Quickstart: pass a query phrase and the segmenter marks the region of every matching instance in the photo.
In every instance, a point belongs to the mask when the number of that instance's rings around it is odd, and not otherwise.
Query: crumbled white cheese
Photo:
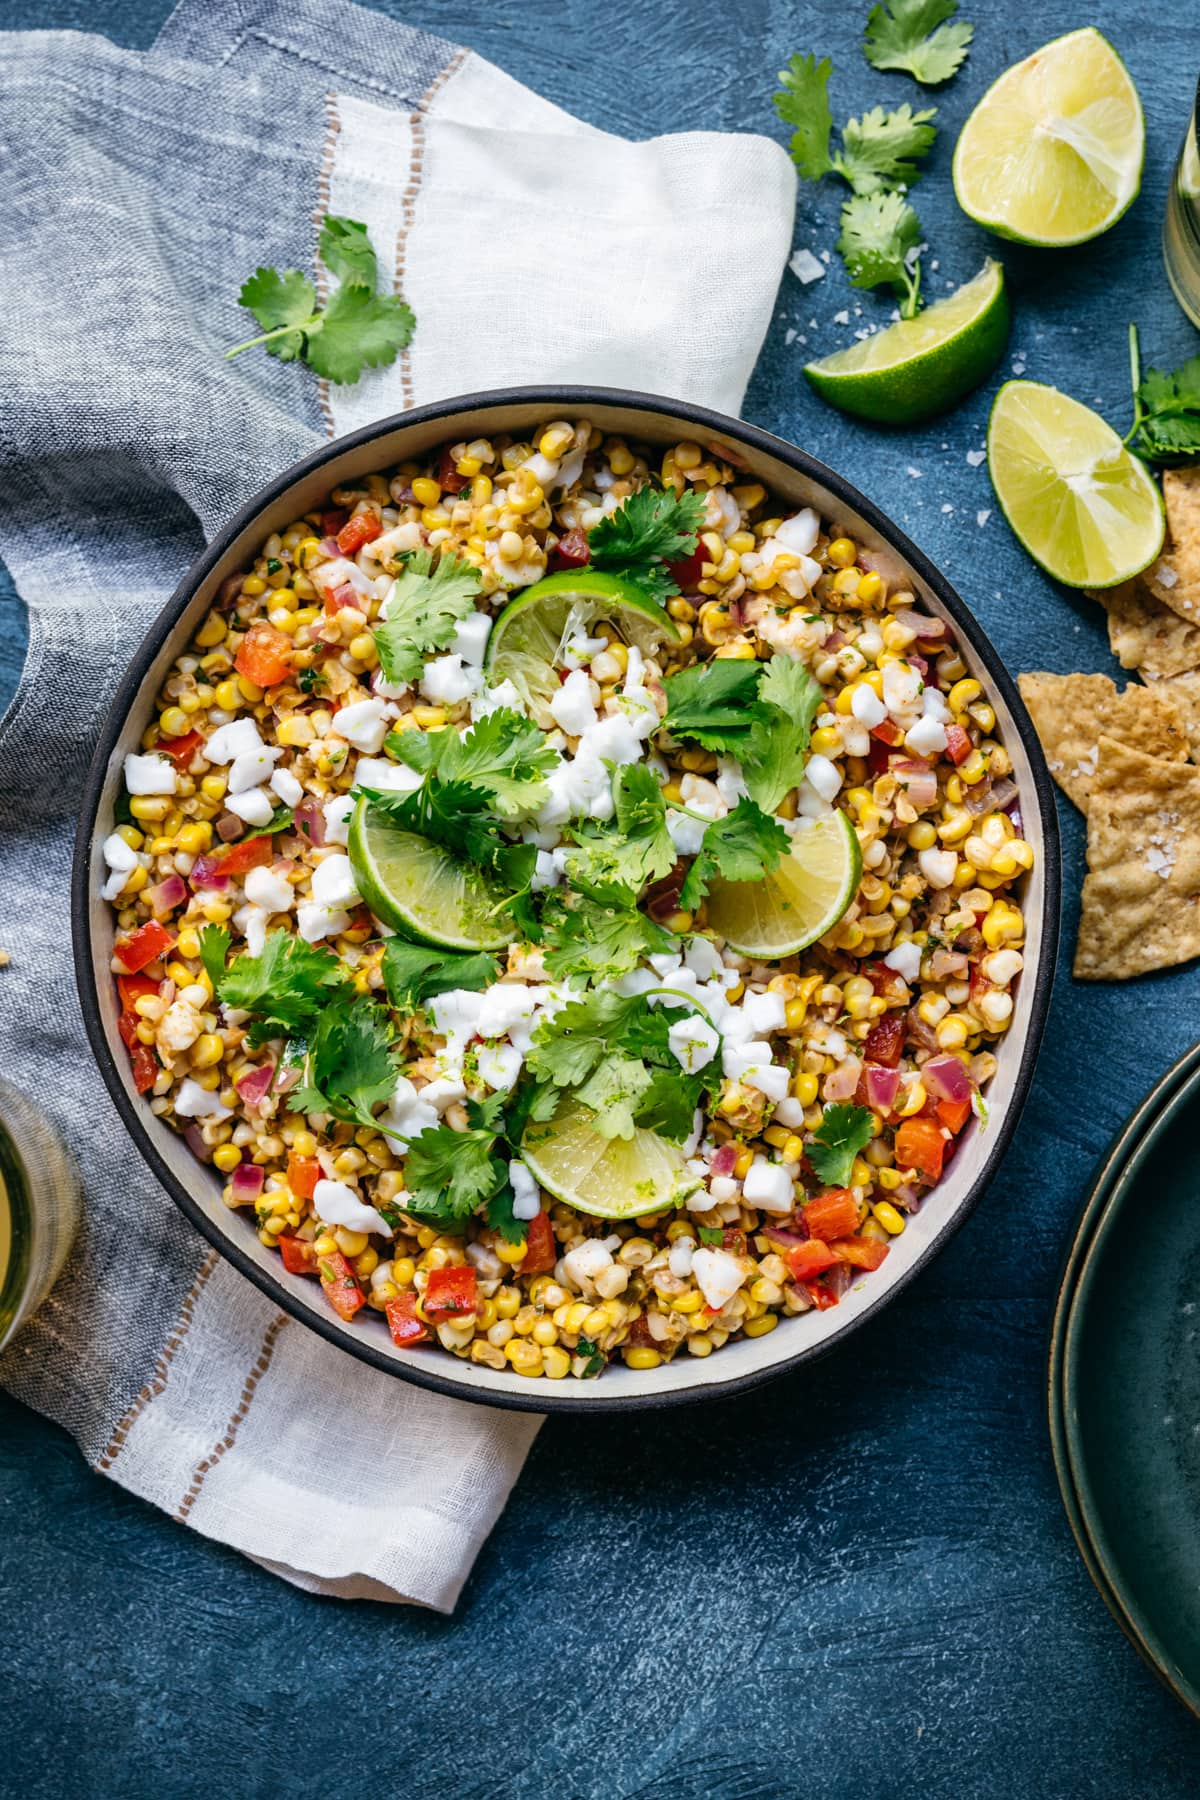
[[[343,846],[348,843],[349,822],[355,807],[355,803],[351,795],[338,795],[325,802],[323,809],[325,843]]]
[[[234,761],[228,774],[228,794],[235,795],[263,785],[271,779],[274,765],[283,754],[282,748],[268,748],[264,746],[241,754]]]
[[[339,853],[325,857],[313,872],[311,880],[312,900],[327,907],[350,907],[358,904],[361,899],[352,866],[348,857]]]
[[[151,753],[146,755],[128,754],[124,761],[124,778],[127,791],[132,796],[150,796],[173,795],[177,792],[177,774],[173,763],[163,757]]]
[[[766,1033],[783,1029],[786,1022],[786,1008],[783,996],[779,992],[765,991],[760,993],[748,993],[742,1003],[741,1009],[742,1017],[751,1033]]]
[[[483,686],[483,678],[478,669],[465,665],[461,654],[447,654],[428,663],[419,685],[421,694],[433,704],[454,704],[475,694]],[[371,749],[379,749],[377,743]]]
[[[242,755],[251,753],[263,747],[256,721],[250,717],[241,717],[221,726],[209,737],[204,747],[204,755],[209,762],[215,765],[224,766]]]
[[[692,1273],[709,1307],[715,1311],[720,1311],[744,1283],[747,1277],[747,1269],[741,1261],[722,1249],[703,1247],[693,1253]]]
[[[936,889],[943,889],[949,887],[953,881],[957,866],[957,856],[953,850],[928,849],[920,852],[918,856],[918,863],[922,873],[930,886]]]
[[[345,1183],[328,1178],[316,1181],[312,1198],[315,1213],[322,1223],[360,1232],[374,1233],[391,1238],[392,1230],[376,1209],[364,1203],[352,1187]]]
[[[227,795],[225,803],[228,810],[253,827],[261,827],[267,825],[274,815],[275,807],[271,796],[265,787],[253,787],[247,791]]]
[[[567,1253],[563,1260],[563,1269],[569,1280],[582,1290],[612,1264],[613,1257],[603,1241],[596,1239],[588,1239]]]
[[[587,728],[596,724],[596,691],[592,679],[585,670],[579,669],[571,672],[550,701],[549,710],[556,723],[570,736],[581,737]]]
[[[541,1210],[538,1184],[529,1169],[520,1159],[514,1158],[509,1165],[509,1177],[513,1192],[513,1217],[522,1221],[529,1221],[536,1217]]]
[[[181,1083],[174,1097],[173,1105],[177,1117],[223,1120],[231,1117],[231,1109],[221,1103],[216,1093],[203,1088],[192,1077],[187,1077]]]
[[[925,714],[909,728],[905,736],[905,746],[916,755],[923,757],[933,757],[941,754],[946,749],[947,739],[945,725],[935,718]]]
[[[884,956],[883,961],[886,966],[896,971],[905,983],[910,985],[917,981],[920,971],[921,951],[919,946],[911,942],[905,942],[897,945]]]
[[[811,789],[823,800],[831,803],[841,788],[843,779],[841,771],[832,761],[820,754],[813,754],[808,760],[805,770],[805,780]]]
[[[743,1194],[745,1201],[769,1213],[784,1214],[792,1210],[794,1202],[794,1189],[791,1175],[782,1164],[770,1162],[766,1157],[760,1155],[755,1157],[743,1183]]]
[[[672,1024],[668,1032],[668,1047],[683,1069],[693,1074],[708,1065],[715,1055],[720,1042],[719,1035],[709,1023],[696,1013]]]
[[[283,769],[276,769],[272,775],[270,785],[272,790],[286,806],[294,807],[302,801],[304,791],[301,784],[291,772]]]
[[[355,784],[357,788],[404,793],[414,791],[422,785],[423,776],[406,765],[392,762],[388,759],[360,756],[355,768]]]
[[[369,755],[375,755],[381,748],[388,732],[388,710],[386,702],[378,698],[370,698],[342,708],[333,715],[331,730],[358,750]]]
[[[479,1077],[489,1089],[507,1091],[511,1090],[520,1074],[524,1060],[520,1051],[510,1043],[483,1046],[478,1052],[477,1065]]]
[[[469,615],[457,625],[450,646],[450,651],[472,667],[481,667],[492,626],[492,619],[486,613],[476,612]]]
[[[294,890],[284,875],[269,867],[257,867],[247,872],[244,878],[244,889],[247,899],[256,906],[261,907],[270,915],[290,910],[294,897]]]
[[[297,928],[300,936],[307,942],[315,943],[331,936],[336,936],[350,928],[351,922],[350,915],[341,909],[314,902],[300,902],[296,909]]]
[[[801,283],[806,286],[824,277],[826,271],[825,266],[817,256],[807,248],[801,248],[794,253],[789,262],[789,268]]]
[[[883,722],[887,715],[887,710],[882,700],[866,683],[860,682],[855,686],[851,700],[851,710],[854,717],[869,730]]]

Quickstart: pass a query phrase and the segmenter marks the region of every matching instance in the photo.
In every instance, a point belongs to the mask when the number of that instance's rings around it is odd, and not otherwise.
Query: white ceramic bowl
[[[280,1307],[330,1341],[380,1369],[459,1398],[536,1411],[630,1409],[726,1396],[830,1350],[882,1307],[917,1274],[969,1213],[1005,1153],[1029,1088],[1048,1007],[1058,935],[1059,847],[1053,791],[1036,735],[1012,680],[966,604],[915,546],[853,486],[805,453],[760,430],[682,402],[615,390],[553,387],[510,390],[462,397],[393,417],[321,448],[256,495],[187,573],[132,660],[100,737],[83,799],[73,877],[73,921],[78,983],[87,1030],[107,1086],[142,1155],[193,1224]],[[1023,896],[1027,937],[1012,1026],[998,1047],[998,1070],[988,1094],[992,1116],[986,1132],[969,1127],[943,1181],[931,1192],[882,1267],[850,1289],[837,1307],[784,1320],[767,1336],[734,1342],[709,1359],[679,1358],[651,1372],[633,1372],[618,1362],[597,1381],[537,1382],[463,1361],[435,1349],[397,1350],[381,1316],[368,1312],[345,1324],[328,1306],[316,1282],[284,1272],[279,1256],[261,1244],[248,1217],[223,1206],[218,1179],[135,1093],[117,1027],[116,995],[109,970],[114,934],[113,910],[101,900],[101,844],[112,828],[124,754],[138,747],[166,673],[228,577],[251,561],[265,537],[316,506],[339,484],[423,455],[442,443],[525,431],[541,419],[586,417],[606,431],[665,445],[684,437],[706,443],[795,506],[811,505],[861,543],[888,554],[924,606],[949,621],[965,661],[984,684],[1013,761],[1025,831],[1038,855]]]

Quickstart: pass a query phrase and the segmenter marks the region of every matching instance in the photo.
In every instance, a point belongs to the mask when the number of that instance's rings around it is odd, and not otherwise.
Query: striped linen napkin
[[[781,147],[754,137],[691,133],[632,144],[574,120],[471,52],[338,0],[185,0],[147,54],[75,33],[9,34],[0,63],[0,317],[0,551],[30,612],[30,651],[19,695],[0,729],[6,944],[12,955],[0,1005],[0,1068],[44,1106],[75,1151],[86,1189],[86,1226],[55,1295],[0,1360],[0,1381],[16,1396],[67,1427],[94,1469],[294,1583],[325,1594],[418,1602],[449,1612],[527,1454],[540,1421],[441,1398],[366,1367],[289,1320],[200,1241],[143,1167],[111,1108],[86,1046],[73,986],[68,911],[70,844],[90,745],[126,661],[203,540],[266,479],[330,436],[444,395],[510,384],[572,382],[644,387],[736,413],[766,328],[791,240],[795,175]],[[342,389],[259,354],[224,364],[221,350],[245,331],[234,296],[256,264],[309,267],[325,212],[360,218],[419,320],[411,346],[393,366]],[[695,245],[737,241],[718,279]]]

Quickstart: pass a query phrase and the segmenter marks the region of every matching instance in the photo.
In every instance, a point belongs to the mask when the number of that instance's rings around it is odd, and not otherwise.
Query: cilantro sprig
[[[667,565],[693,555],[704,518],[704,499],[689,487],[677,495],[672,488],[659,489],[647,483],[591,528],[587,537],[592,568],[618,574],[640,586],[650,597],[661,602],[678,590]]]
[[[1129,328],[1131,379],[1134,398],[1134,421],[1124,440],[1144,461],[1161,466],[1175,466],[1200,458],[1200,355],[1192,357],[1171,373],[1151,367],[1142,375],[1138,331],[1132,323]]]
[[[312,945],[286,931],[277,929],[268,933],[261,953],[242,952],[227,964],[230,935],[224,927],[205,926],[200,935],[201,960],[221,1004],[243,1010],[255,1016],[248,1035],[253,1046],[274,1037],[306,1036],[329,1001],[349,992],[349,978],[334,952],[322,946]]]
[[[871,1139],[873,1132],[873,1114],[869,1108],[849,1103],[835,1103],[826,1107],[819,1127],[805,1146],[807,1158],[820,1180],[832,1187],[843,1187],[848,1184],[855,1158]]]
[[[832,148],[833,121],[828,96],[828,81],[833,69],[830,60],[796,54],[778,76],[782,85],[773,98],[778,117],[794,128],[789,150],[800,173],[811,181],[832,173],[840,175],[856,194],[869,194],[893,184],[911,187],[920,177],[917,161],[929,152],[936,135],[934,107],[915,112],[907,102],[889,111],[878,105],[842,126],[840,148]]]
[[[924,86],[937,86],[950,79],[963,63],[974,35],[974,25],[953,17],[958,11],[958,0],[885,0],[871,8],[864,37],[864,53],[868,62],[878,70],[903,70]]]
[[[390,1020],[382,1007],[352,992],[341,995],[322,1007],[308,1040],[305,1083],[290,1096],[289,1104],[296,1110],[329,1114],[342,1121],[373,1127],[377,1125],[373,1108],[390,1098],[397,1084],[400,1047]]]
[[[711,752],[733,756],[742,763],[751,797],[765,812],[774,812],[782,799],[803,777],[812,723],[821,705],[822,690],[806,666],[797,659],[777,653],[768,665],[732,659],[712,659],[668,677],[664,684],[668,707],[664,725],[672,735],[695,742]]]
[[[576,847],[566,854],[566,874],[573,888],[601,899],[611,896],[612,888],[628,890],[631,901],[646,883],[662,878],[674,866],[676,855],[666,824],[666,810],[661,790],[652,770],[643,763],[619,766],[612,779],[615,817],[608,825],[575,825]]]
[[[718,875],[731,882],[749,882],[763,879],[790,850],[790,841],[785,830],[750,798],[742,798],[728,814],[707,826],[700,850],[689,867],[679,897],[679,904],[684,910],[694,911],[706,894],[713,878]]]
[[[372,633],[385,679],[396,684],[415,682],[423,675],[425,654],[448,647],[458,624],[473,611],[481,589],[478,569],[447,550],[435,559],[432,550],[419,550],[406,555],[404,568],[394,583],[384,604],[384,618]]]
[[[498,959],[488,952],[463,952],[410,943],[397,936],[387,938],[381,964],[385,990],[391,1005],[400,1011],[411,1011],[440,994],[453,990],[482,991],[499,977]]]
[[[433,773],[441,782],[464,782],[488,795],[495,810],[505,818],[516,818],[536,812],[547,796],[546,777],[559,761],[536,723],[511,709],[499,707],[463,734],[451,726],[428,732],[412,731],[389,734],[385,747],[394,758],[423,775]]]
[[[302,359],[316,374],[338,384],[354,384],[366,368],[389,365],[409,342],[415,322],[411,308],[397,295],[376,293],[377,261],[364,224],[347,218],[329,217],[322,226],[318,255],[340,284],[322,308],[313,282],[299,270],[259,267],[239,292],[239,303],[253,313],[263,332],[225,352],[227,360],[259,344],[284,363]]]

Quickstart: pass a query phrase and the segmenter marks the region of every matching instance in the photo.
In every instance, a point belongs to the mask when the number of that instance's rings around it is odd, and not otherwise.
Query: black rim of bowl
[[[907,1287],[952,1237],[979,1202],[1012,1138],[1030,1089],[1050,1002],[1058,946],[1061,875],[1059,834],[1053,788],[1038,738],[1013,679],[959,594],[920,549],[865,495],[819,460],[765,430],[696,405],[648,393],[596,387],[539,386],[494,390],[453,397],[380,420],[324,445],[282,472],[251,497],[190,567],[150,627],[128,666],[101,729],[84,788],[73,859],[71,911],[77,986],[87,1034],[110,1096],[145,1162],[196,1230],[279,1308],[333,1344],[379,1370],[457,1399],[525,1412],[623,1412],[699,1403],[739,1394],[833,1351]],[[677,419],[769,455],[821,486],[867,521],[929,587],[1006,701],[1026,753],[1043,821],[1042,866],[1044,913],[1040,964],[1032,995],[1023,1060],[1015,1079],[1012,1097],[977,1177],[943,1228],[877,1300],[865,1306],[844,1329],[751,1372],[677,1391],[594,1398],[561,1393],[554,1384],[530,1383],[530,1394],[498,1392],[393,1359],[363,1335],[356,1336],[300,1306],[291,1292],[216,1224],[161,1158],[113,1057],[100,1012],[98,985],[102,972],[93,961],[89,927],[91,854],[111,753],[156,658],[203,579],[262,511],[300,480],[347,452],[409,427],[452,419],[461,413],[515,404],[543,405],[571,416],[598,404]]]

